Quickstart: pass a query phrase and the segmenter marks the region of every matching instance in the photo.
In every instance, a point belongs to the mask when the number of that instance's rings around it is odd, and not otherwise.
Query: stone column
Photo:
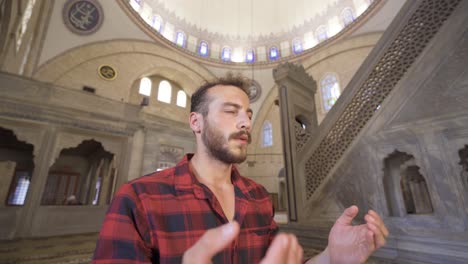
[[[56,145],[57,133],[55,127],[49,126],[46,130],[42,143],[38,152],[39,154],[34,157],[35,168],[31,180],[30,189],[26,198],[25,203],[21,212],[21,217],[19,217],[20,221],[18,222],[15,237],[30,237],[31,235],[34,218],[36,211],[40,205],[43,191],[47,180],[50,161],[54,158],[52,154],[55,143]]]
[[[12,180],[14,177],[16,165],[16,162],[10,161],[0,161],[0,176],[1,174],[0,181],[0,207],[3,207],[7,202],[8,197],[9,189],[12,183]]]
[[[133,136],[131,150],[129,170],[128,176],[128,180],[131,180],[139,177],[143,175],[142,172],[143,158],[143,154],[145,143],[145,132],[141,129],[135,132]]]

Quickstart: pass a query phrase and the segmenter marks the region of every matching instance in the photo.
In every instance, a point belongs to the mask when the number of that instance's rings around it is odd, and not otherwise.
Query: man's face
[[[240,89],[236,87],[226,86],[215,86],[208,91],[207,95],[210,99],[208,107],[208,114],[204,119],[202,135],[202,141],[205,146],[208,153],[213,158],[228,164],[245,162],[247,152],[247,146],[251,141],[250,132],[251,120],[250,122],[252,112],[249,107],[249,100],[246,94]]]

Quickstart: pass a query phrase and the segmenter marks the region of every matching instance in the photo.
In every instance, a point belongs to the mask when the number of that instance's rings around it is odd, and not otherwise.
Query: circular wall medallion
[[[88,35],[93,33],[99,29],[102,24],[104,17],[103,9],[99,3],[95,0],[68,0],[64,6],[62,13],[65,25],[73,32],[80,35]]]
[[[251,80],[251,84],[249,92],[249,99],[251,103],[252,103],[256,101],[260,98],[261,94],[261,87],[258,82],[254,81],[256,80]]]
[[[108,65],[101,65],[98,69],[98,73],[100,77],[106,80],[113,80],[117,77],[117,73],[115,69],[112,67]]]

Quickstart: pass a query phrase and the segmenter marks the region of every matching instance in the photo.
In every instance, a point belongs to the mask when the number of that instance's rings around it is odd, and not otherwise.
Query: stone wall
[[[67,234],[72,233],[97,232],[101,225],[109,201],[105,198],[116,189],[110,188],[108,176],[104,177],[101,197],[96,205],[65,206],[61,205],[41,205],[41,200],[51,166],[56,162],[62,150],[76,147],[86,140],[92,140],[99,143],[105,151],[113,155],[112,165],[116,172],[116,188],[128,180],[158,169],[158,162],[161,158],[161,149],[171,152],[171,146],[182,151],[194,151],[194,144],[191,131],[185,121],[163,118],[147,112],[142,107],[111,100],[81,91],[77,91],[26,79],[13,75],[0,73],[0,127],[13,133],[18,141],[32,145],[34,169],[24,206],[2,206],[0,213],[0,239],[6,239]],[[80,165],[74,169],[85,175],[86,165],[82,159],[79,163],[61,159],[61,163],[54,166],[71,166]],[[15,154],[3,148],[1,153],[6,152],[6,160],[13,159]],[[8,188],[2,188],[1,197],[7,197]],[[182,158],[181,154],[174,158]],[[10,186],[9,182],[5,185]]]
[[[434,20],[419,30],[424,36],[413,40],[412,44],[426,41],[427,45],[417,58],[403,57],[385,73],[402,71],[401,79],[396,79],[398,74],[379,79],[373,75],[378,86],[375,93],[385,99],[368,112],[364,105],[353,118],[350,126],[335,138],[334,145],[339,151],[342,145],[348,144],[346,135],[352,136],[349,146],[341,153],[328,149],[331,154],[319,156],[336,160],[324,179],[311,189],[303,187],[315,167],[300,163],[306,170],[294,176],[302,185],[295,190],[296,198],[304,203],[298,210],[301,214],[297,223],[291,223],[283,229],[296,232],[304,244],[320,248],[326,245],[327,233],[333,222],[346,207],[355,204],[359,206],[360,212],[355,222],[362,223],[365,212],[371,208],[381,214],[390,231],[387,246],[375,253],[374,258],[386,263],[467,263],[468,257],[465,249],[468,241],[468,190],[465,183],[466,171],[466,150],[468,143],[468,79],[465,71],[468,60],[468,4],[464,2],[439,3],[443,6],[432,6],[430,0],[415,4],[408,3],[406,10],[419,10],[414,13],[422,15],[417,19],[425,19],[424,14],[438,15],[452,9],[443,9],[444,5],[457,7],[430,41],[426,38],[435,32],[430,23],[437,23],[442,20]],[[428,197],[415,189],[406,190],[402,187],[409,167],[417,169],[417,182],[421,183]],[[369,59],[350,83],[354,84],[361,82],[372,69]],[[345,97],[331,113],[338,116],[350,106],[343,103],[355,102]],[[388,161],[399,153],[403,159],[396,167]],[[390,34],[384,36],[379,47],[391,46]],[[388,80],[393,80],[395,85],[386,98],[383,91],[389,87]],[[389,187],[387,177],[398,177],[393,187]],[[417,207],[425,203],[422,210],[412,210],[408,201]],[[334,116],[326,116],[325,127],[336,129],[327,119]],[[400,19],[392,29],[396,30],[405,19]],[[322,127],[317,136],[329,132]],[[364,122],[368,113],[372,113],[368,121]],[[307,145],[315,149],[319,143]],[[400,49],[410,50],[411,46]],[[420,12],[419,8],[428,8]],[[335,158],[334,154],[343,154]],[[330,160],[323,160],[323,165]]]

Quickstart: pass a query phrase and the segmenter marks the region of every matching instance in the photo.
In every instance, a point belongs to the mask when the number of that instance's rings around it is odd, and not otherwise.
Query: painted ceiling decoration
[[[367,15],[384,0],[324,0],[320,1],[300,0],[278,1],[262,0],[125,0],[119,0],[120,4],[129,15],[140,24],[145,24],[151,35],[189,54],[198,59],[225,64],[265,64],[276,63],[284,59],[299,56],[315,47],[325,43],[352,27],[361,19]]]

